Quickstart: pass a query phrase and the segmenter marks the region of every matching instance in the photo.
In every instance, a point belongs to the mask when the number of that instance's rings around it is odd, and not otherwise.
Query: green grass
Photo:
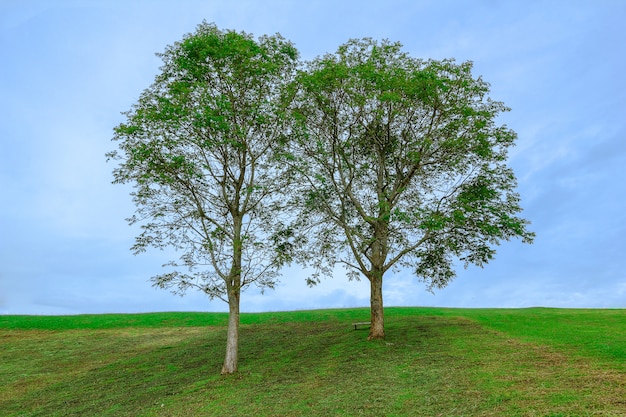
[[[387,340],[367,342],[367,330],[353,330],[350,322],[368,320],[368,309],[328,310],[250,314],[242,315],[240,358],[240,373],[230,376],[219,376],[224,352],[227,315],[210,313],[158,313],[134,315],[94,315],[58,317],[0,316],[0,416],[440,416],[626,416],[626,310],[388,308],[385,313]]]

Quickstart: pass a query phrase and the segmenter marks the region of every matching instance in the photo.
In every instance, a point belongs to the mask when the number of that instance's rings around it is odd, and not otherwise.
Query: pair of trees
[[[237,372],[240,293],[252,283],[262,288],[273,288],[282,265],[296,260],[315,268],[309,282],[314,284],[341,262],[353,277],[365,276],[371,282],[371,339],[384,337],[382,281],[389,268],[410,268],[432,288],[445,286],[454,276],[452,264],[454,257],[481,266],[494,256],[494,244],[517,236],[529,243],[534,235],[526,230],[527,221],[515,215],[521,211],[513,173],[506,165],[506,150],[513,144],[516,133],[495,123],[496,116],[507,108],[487,97],[488,84],[471,76],[471,63],[457,64],[453,61],[422,61],[408,56],[397,43],[352,39],[337,51],[301,66],[295,46],[279,35],[254,38],[248,34],[222,30],[206,22],[162,53],[161,73],[126,115],[127,120],[114,130],[120,148],[107,156],[121,162],[114,170],[114,183],[133,183],[137,213],[128,221],[143,225],[133,249],[137,253],[152,247],[173,247],[182,253],[180,260],[171,262],[172,271],[152,278],[153,285],[182,294],[192,287],[229,304],[227,347],[222,373]]]

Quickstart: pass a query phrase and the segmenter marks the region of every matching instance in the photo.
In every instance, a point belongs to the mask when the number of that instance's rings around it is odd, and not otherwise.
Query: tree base
[[[367,339],[368,340],[380,340],[385,339],[385,334],[383,333],[382,335],[376,334],[370,334]]]

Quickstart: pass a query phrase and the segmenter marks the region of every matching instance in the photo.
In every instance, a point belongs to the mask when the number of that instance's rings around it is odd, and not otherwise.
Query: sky
[[[626,2],[621,0],[500,0],[331,0],[310,1],[249,0],[0,0],[0,314],[51,314],[130,313],[161,311],[227,311],[227,304],[190,291],[184,298],[152,287],[149,278],[164,271],[161,266],[177,255],[156,250],[136,256],[129,251],[139,230],[124,221],[134,213],[129,187],[111,184],[114,162],[106,162],[105,153],[118,147],[112,140],[113,129],[159,72],[160,60],[155,56],[206,20],[224,28],[260,35],[279,33],[296,45],[305,61],[333,51],[352,37],[397,40],[412,57],[474,61],[474,73],[491,84],[490,97],[512,108],[498,119],[518,133],[517,145],[510,153],[509,164],[517,174],[524,215],[537,235],[533,246],[514,241],[501,243],[496,258],[483,268],[458,266],[456,280],[433,294],[406,269],[386,276],[383,286],[385,306],[626,308],[626,76]],[[312,289],[305,286],[306,271],[294,264],[285,269],[278,288],[261,293],[253,287],[242,295],[241,309],[248,312],[369,306],[369,281],[348,281],[342,270]]]

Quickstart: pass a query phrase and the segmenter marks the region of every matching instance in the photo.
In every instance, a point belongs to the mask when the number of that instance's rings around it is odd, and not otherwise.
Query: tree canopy
[[[409,268],[431,289],[444,287],[454,276],[454,259],[481,266],[493,258],[498,242],[516,237],[530,243],[534,235],[526,230],[528,222],[517,215],[521,210],[514,173],[506,164],[507,150],[514,144],[516,133],[495,121],[499,113],[509,110],[505,105],[488,97],[489,85],[480,78],[472,77],[472,62],[458,64],[453,60],[419,60],[403,52],[399,43],[363,39],[348,41],[337,52],[312,60],[290,86],[296,132],[288,159],[296,172],[297,184],[294,200],[300,211],[300,228],[307,230],[308,242],[301,254],[316,269],[310,282],[318,282],[321,274],[330,275],[337,263],[344,264],[353,278],[364,276],[371,282],[372,324],[370,338],[384,337],[382,290],[383,275],[390,269]]]

